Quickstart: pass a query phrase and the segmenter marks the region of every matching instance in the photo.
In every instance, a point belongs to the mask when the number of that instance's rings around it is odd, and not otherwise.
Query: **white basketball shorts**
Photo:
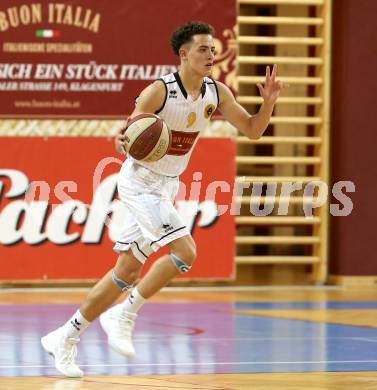
[[[131,249],[135,257],[142,263],[155,251],[169,243],[190,233],[178,213],[173,204],[174,200],[179,188],[179,182],[178,177],[171,178],[166,176],[160,175],[138,164],[131,159],[127,159],[121,168],[118,179],[118,189],[119,197],[126,206],[128,213],[123,227],[114,248],[117,253]]]

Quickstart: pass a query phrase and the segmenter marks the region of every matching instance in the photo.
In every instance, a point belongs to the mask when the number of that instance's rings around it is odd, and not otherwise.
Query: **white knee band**
[[[114,284],[118,286],[123,293],[132,287],[132,285],[118,278],[116,274],[114,268],[112,271],[111,277],[112,275],[112,280],[114,283]]]
[[[191,268],[192,266],[187,264],[182,260],[178,257],[172,253],[170,253],[170,257],[172,261],[178,269],[180,273],[184,273],[188,272]]]

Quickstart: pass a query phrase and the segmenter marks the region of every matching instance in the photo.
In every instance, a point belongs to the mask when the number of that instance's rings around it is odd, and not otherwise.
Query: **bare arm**
[[[222,83],[218,82],[219,96],[220,100],[219,109],[226,119],[241,132],[248,137],[252,139],[257,139],[261,137],[268,125],[273,111],[274,105],[284,85],[281,81],[276,81],[277,65],[274,65],[272,72],[270,74],[270,67],[267,65],[266,72],[266,78],[264,86],[257,84],[260,94],[264,100],[257,114],[251,116],[235,99],[232,93],[228,87]]]
[[[136,101],[134,110],[128,119],[124,127],[121,128],[117,135],[115,139],[115,147],[118,153],[126,154],[123,147],[125,137],[124,133],[127,127],[128,120],[140,114],[145,113],[154,113],[159,110],[160,110],[165,100],[166,90],[163,82],[159,81],[155,81],[143,90],[139,96]]]

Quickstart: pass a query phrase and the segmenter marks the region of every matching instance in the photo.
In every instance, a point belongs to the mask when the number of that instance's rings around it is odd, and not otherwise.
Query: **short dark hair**
[[[171,37],[171,45],[174,53],[179,56],[179,49],[185,44],[191,41],[193,36],[199,34],[205,34],[214,35],[214,28],[210,25],[206,23],[198,21],[191,21],[177,28],[173,33]]]

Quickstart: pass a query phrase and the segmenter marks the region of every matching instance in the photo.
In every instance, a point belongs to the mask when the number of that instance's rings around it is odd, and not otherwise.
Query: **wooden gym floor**
[[[41,336],[68,319],[86,294],[85,290],[59,289],[0,290],[0,390],[28,389],[59,390],[115,389],[150,390],[178,389],[183,390],[233,390],[260,389],[267,390],[306,389],[314,390],[331,389],[347,390],[362,389],[377,389],[377,287],[359,290],[339,288],[235,289],[214,290],[168,289],[160,293],[141,309],[134,335],[137,357],[129,361],[109,349],[104,334],[96,320],[82,336],[78,348],[78,362],[87,375],[82,379],[68,379],[59,375],[54,368],[52,358],[41,349],[39,342]]]

